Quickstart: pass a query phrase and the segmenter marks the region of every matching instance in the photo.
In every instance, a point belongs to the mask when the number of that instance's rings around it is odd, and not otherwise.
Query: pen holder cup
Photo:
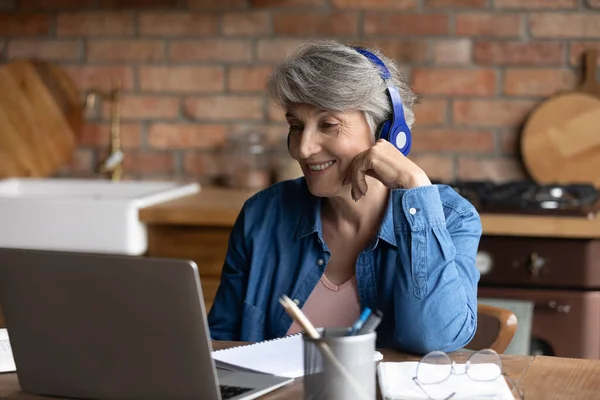
[[[323,329],[318,329],[321,338],[316,340],[305,334],[303,335],[304,351],[304,400],[352,400],[357,399],[362,400],[375,399],[376,393],[376,367],[374,359],[376,336],[375,332],[358,335],[348,336],[349,328],[331,328]],[[364,389],[362,396],[355,390],[355,386],[348,382],[348,378],[342,373],[336,365],[323,355],[319,347],[319,342],[325,343],[331,350],[331,352],[354,381]]]

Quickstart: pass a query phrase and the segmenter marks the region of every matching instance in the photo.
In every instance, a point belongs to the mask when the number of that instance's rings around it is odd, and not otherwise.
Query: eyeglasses
[[[431,352],[427,354],[419,361],[416,371],[416,376],[412,379],[418,387],[428,396],[429,400],[449,400],[457,393],[452,393],[442,399],[436,399],[431,396],[425,388],[428,385],[432,385],[441,383],[445,381],[452,375],[467,375],[471,380],[479,382],[488,382],[493,381],[502,376],[508,380],[512,387],[511,392],[516,391],[519,397],[516,399],[525,400],[524,390],[519,389],[515,382],[503,371],[501,358],[493,349],[483,349],[470,355],[465,364],[463,371],[458,370],[455,361],[452,361],[446,353],[439,351]]]

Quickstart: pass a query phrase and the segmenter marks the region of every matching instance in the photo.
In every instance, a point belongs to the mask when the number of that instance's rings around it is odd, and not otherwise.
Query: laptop
[[[183,260],[16,249],[0,249],[0,305],[4,314],[21,388],[28,393],[51,396],[87,399],[162,399],[242,400],[253,399],[289,383],[293,379],[264,374],[228,371],[216,368],[211,355],[212,349],[197,266],[194,262]]]

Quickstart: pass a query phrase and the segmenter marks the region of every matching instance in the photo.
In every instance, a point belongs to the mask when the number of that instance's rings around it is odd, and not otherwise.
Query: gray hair
[[[309,104],[320,109],[340,112],[354,110],[362,111],[373,134],[379,124],[388,119],[392,111],[385,83],[380,75],[379,68],[353,48],[333,41],[321,41],[302,45],[285,60],[276,67],[267,81],[267,92],[276,103],[285,109],[292,103]],[[405,120],[410,128],[415,122],[413,107],[419,98],[412,90],[394,62],[377,51],[368,49],[383,61],[392,75],[392,81],[399,91],[403,104]]]

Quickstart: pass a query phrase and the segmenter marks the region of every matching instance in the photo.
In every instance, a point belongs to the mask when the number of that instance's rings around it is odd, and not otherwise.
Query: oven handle
[[[544,311],[549,311],[559,313],[563,313],[568,314],[571,310],[571,305],[567,304],[561,304],[554,300],[551,300],[545,303],[536,303],[534,307],[535,312],[536,310]]]

